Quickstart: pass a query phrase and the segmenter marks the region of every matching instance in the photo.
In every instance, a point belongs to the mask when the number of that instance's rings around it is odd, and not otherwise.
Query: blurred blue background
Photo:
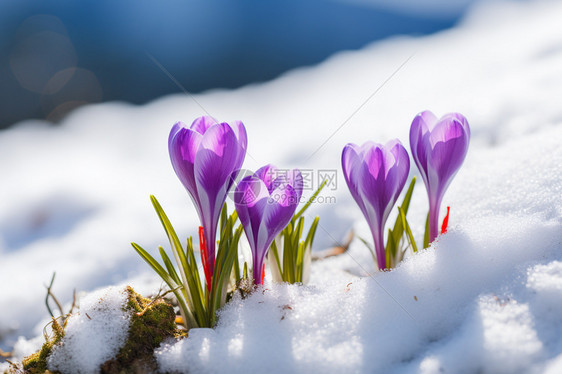
[[[340,50],[357,49],[375,40],[403,34],[414,35],[431,33],[453,26],[471,1],[467,0],[446,1],[442,0],[369,0],[350,2],[323,0],[246,1],[158,1],[122,0],[118,1],[70,0],[48,1],[4,0],[0,3],[0,129],[25,119],[38,118],[56,122],[72,109],[87,103],[118,100],[141,104],[163,95],[181,91],[159,66],[158,62],[191,93],[214,88],[235,88],[249,83],[269,80],[292,68],[318,63]]]

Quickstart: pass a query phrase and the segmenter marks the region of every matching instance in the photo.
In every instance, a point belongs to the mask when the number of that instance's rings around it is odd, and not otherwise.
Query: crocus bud
[[[410,145],[413,158],[419,170],[427,190],[429,202],[429,238],[430,242],[436,238],[439,232],[439,210],[444,195],[450,183],[464,161],[469,146],[470,130],[466,117],[458,113],[449,113],[438,119],[431,111],[425,111],[418,114],[413,120],[410,131]]]
[[[287,226],[294,214],[299,202],[300,192],[298,190],[302,191],[302,178],[299,171],[295,174],[295,178],[278,177],[274,179],[265,177],[270,173],[264,172],[264,168],[273,167],[268,165],[252,175],[246,177],[239,182],[235,190],[234,199],[237,212],[251,247],[253,264],[253,277],[256,284],[263,284],[263,267],[266,254],[274,238]]]
[[[208,268],[205,274],[213,274],[215,257],[216,233],[222,207],[245,158],[247,143],[246,131],[242,121],[235,121],[231,124],[218,122],[210,116],[204,116],[196,119],[189,128],[182,122],[176,123],[171,130],[168,141],[170,157],[174,170],[191,197],[195,206],[203,228],[203,232],[200,236],[206,238],[202,250],[202,256],[206,257],[203,262]],[[209,285],[210,279],[206,279]]]
[[[373,236],[378,267],[381,271],[386,268],[386,260],[384,242],[384,226],[390,212],[403,188],[408,176],[410,165],[408,153],[399,141],[395,139],[383,145],[372,142],[368,142],[360,146],[351,143],[345,146],[342,155],[342,165],[345,179],[352,195],[367,220]]]

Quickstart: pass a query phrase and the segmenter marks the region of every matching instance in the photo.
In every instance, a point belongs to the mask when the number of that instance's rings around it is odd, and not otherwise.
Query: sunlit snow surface
[[[64,338],[61,345],[55,345],[47,361],[49,370],[55,370],[65,373],[95,373],[99,371],[100,364],[115,357],[122,345],[126,342],[130,317],[130,312],[125,311],[128,294],[124,288],[110,287],[90,293],[80,300],[80,312],[70,316],[66,326]]]
[[[155,353],[162,369],[198,372],[358,372],[439,373],[562,372],[562,78],[562,5],[552,1],[481,6],[472,10],[463,23],[454,29],[424,38],[397,38],[377,43],[361,51],[338,54],[321,65],[292,72],[272,82],[232,91],[217,91],[195,96],[177,94],[138,108],[118,103],[90,106],[75,112],[57,129],[30,122],[0,134],[0,194],[0,333],[4,350],[9,348],[20,334],[28,338],[39,336],[48,316],[43,305],[45,285],[56,270],[55,295],[69,303],[73,289],[91,291],[101,286],[131,284],[146,294],[158,289],[160,282],[128,245],[133,240],[155,253],[158,245],[167,241],[147,196],[156,194],[181,236],[195,235],[198,223],[194,208],[170,166],[167,151],[168,130],[176,120],[188,121],[207,112],[222,120],[242,119],[248,129],[249,147],[245,168],[254,170],[269,161],[279,167],[338,171],[337,187],[329,187],[322,195],[336,198],[336,203],[315,204],[307,216],[321,215],[315,248],[331,246],[352,227],[365,239],[371,235],[345,184],[340,165],[341,150],[347,142],[377,141],[381,143],[398,136],[407,147],[409,125],[417,112],[428,109],[439,115],[455,110],[464,114],[471,124],[472,140],[467,159],[445,196],[444,206],[451,205],[450,231],[428,250],[411,257],[393,273],[376,273],[369,253],[359,241],[354,241],[348,254],[313,264],[310,287],[270,285],[245,300],[236,298],[221,312],[219,326],[214,330],[194,330],[186,341],[165,344]],[[408,216],[416,237],[421,239],[427,206],[424,187],[418,183]],[[17,347],[20,357],[38,345],[22,339]],[[393,76],[365,105],[361,106],[389,77]]]

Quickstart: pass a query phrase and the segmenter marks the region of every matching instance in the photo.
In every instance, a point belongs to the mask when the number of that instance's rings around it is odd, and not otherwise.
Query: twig
[[[317,261],[325,259],[331,257],[337,256],[347,252],[352,241],[355,235],[353,230],[350,230],[346,235],[344,243],[337,246],[322,250],[317,252],[312,255],[312,261]]]
[[[46,297],[45,299],[45,303],[49,313],[53,319],[54,317],[54,315],[50,307],[49,302],[49,297],[51,293],[50,291],[53,285],[56,273],[54,271],[51,279],[51,281],[48,287],[46,285],[47,291]]]
[[[168,290],[165,292],[161,294],[159,293],[163,290],[161,289],[159,290],[157,294],[151,301],[142,311],[137,313],[137,316],[141,316],[153,305],[159,300],[164,298],[167,295],[180,289],[183,286],[178,286],[178,287]]]
[[[68,314],[69,315],[73,313],[74,309],[76,306],[77,299],[76,296],[76,289],[74,289],[73,292],[73,300],[69,311]]]
[[[64,316],[65,314],[63,310],[62,306],[51,290],[53,285],[56,273],[57,272],[53,272],[53,275],[50,284],[47,288],[46,304],[50,314],[54,318],[52,311],[49,306],[48,301],[49,296],[52,296],[51,297],[56,304],[60,312],[61,316]]]

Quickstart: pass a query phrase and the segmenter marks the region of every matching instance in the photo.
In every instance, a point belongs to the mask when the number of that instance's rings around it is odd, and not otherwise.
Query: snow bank
[[[397,269],[389,273],[375,273],[369,256],[360,242],[351,247],[350,257],[327,260],[313,276],[314,287],[269,286],[245,300],[236,299],[223,309],[217,330],[203,330],[192,333],[188,339],[163,345],[156,353],[160,366],[164,371],[229,372],[274,372],[280,368],[288,372],[428,372],[483,372],[506,373],[539,371],[545,362],[562,351],[562,264],[560,218],[562,204],[558,195],[545,193],[532,211],[520,209],[527,203],[519,194],[532,194],[537,184],[558,190],[562,184],[558,139],[562,139],[562,128],[556,127],[531,137],[541,146],[527,148],[525,156],[536,160],[544,153],[557,156],[543,158],[540,175],[527,179],[528,168],[520,167],[512,153],[515,142],[483,152],[500,166],[482,163],[483,172],[488,175],[492,190],[480,197],[481,189],[491,188],[487,183],[473,190],[468,182],[471,173],[465,173],[456,184],[466,186],[451,194],[456,212],[452,228],[430,249],[411,257]],[[499,196],[508,208],[471,214],[457,213],[474,208],[473,200],[484,206],[494,206]],[[518,193],[502,197],[502,188],[494,189],[494,182],[510,179],[518,180]],[[340,272],[346,268],[353,272],[372,271],[371,277],[355,278]]]
[[[65,334],[61,345],[55,345],[47,360],[49,370],[65,373],[72,373],[91,374],[98,373],[100,365],[116,356],[119,350],[127,340],[128,335],[130,315],[124,310],[128,294],[123,288],[110,287],[93,292],[80,300],[80,312],[71,316],[65,329]]]
[[[327,247],[340,240],[351,226],[361,237],[370,238],[367,225],[346,188],[340,168],[341,149],[348,142],[361,143],[368,139],[383,143],[396,136],[407,144],[409,126],[414,115],[425,108],[439,114],[457,110],[469,119],[473,138],[465,164],[453,181],[442,205],[451,205],[450,230],[433,248],[411,257],[393,273],[377,273],[367,250],[356,240],[348,254],[313,264],[310,287],[265,285],[267,289],[244,300],[236,299],[223,310],[216,330],[194,330],[188,339],[163,345],[155,355],[163,369],[205,372],[291,371],[298,372],[500,372],[562,371],[561,271],[562,213],[562,104],[562,35],[560,29],[562,3],[538,2],[482,4],[456,29],[421,38],[395,38],[374,44],[360,51],[339,54],[317,67],[297,70],[271,82],[231,91],[215,91],[197,95],[196,100],[209,113],[222,120],[243,119],[248,130],[249,152],[244,167],[253,170],[271,161],[280,167],[337,171],[338,186],[329,186],[322,194],[336,200],[312,206],[309,216],[321,215],[315,248]],[[17,335],[40,336],[46,311],[39,307],[45,296],[44,284],[56,270],[55,295],[68,303],[73,289],[88,290],[112,284],[131,283],[140,293],[158,289],[160,282],[128,244],[133,240],[154,252],[166,239],[147,197],[155,193],[181,236],[196,235],[198,220],[190,201],[169,164],[166,139],[171,125],[178,120],[188,121],[204,112],[188,95],[172,95],[139,108],[117,103],[90,106],[76,111],[58,128],[43,128],[32,121],[0,134],[0,174],[4,177],[0,192],[5,198],[0,209],[0,334],[5,349],[14,343]],[[421,237],[427,206],[424,188],[418,183],[408,215],[416,238]],[[410,57],[407,63],[366,103],[367,99]]]

